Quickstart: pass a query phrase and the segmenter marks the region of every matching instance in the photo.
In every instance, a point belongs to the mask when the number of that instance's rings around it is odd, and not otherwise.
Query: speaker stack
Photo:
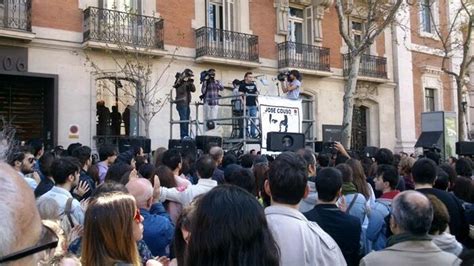
[[[209,151],[212,147],[219,146],[217,147],[222,147],[222,143],[223,141],[222,137],[214,136],[208,136],[202,135],[204,136],[196,136],[196,148],[202,150],[205,154],[209,153]]]
[[[456,154],[466,156],[470,156],[474,155],[474,142],[467,141],[463,141],[461,142],[456,142],[456,147],[455,145],[456,150]]]
[[[120,137],[118,140],[118,148],[120,153],[128,151],[131,147],[137,146],[138,147],[142,147],[144,151],[144,153],[151,153],[151,139],[150,139],[143,137]]]
[[[302,133],[294,133],[272,132],[267,132],[267,150],[272,151],[296,151],[305,147],[305,135]]]
[[[196,154],[196,142],[192,139],[183,139],[185,140],[177,139],[170,139],[168,145],[168,149],[178,149],[182,155],[189,154]]]

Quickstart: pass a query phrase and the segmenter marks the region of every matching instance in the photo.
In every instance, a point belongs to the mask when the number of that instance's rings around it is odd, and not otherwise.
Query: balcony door
[[[212,42],[211,47],[216,47],[222,55],[235,51],[236,45],[235,40],[235,36],[231,33],[235,30],[234,13],[234,0],[208,0],[207,5],[208,14],[207,17],[207,26],[210,28],[209,33],[209,41]],[[242,47],[242,44],[240,49],[246,49],[246,47]]]
[[[101,6],[106,9],[117,11],[120,12],[110,13],[104,13],[103,17],[108,27],[115,36],[113,36],[116,42],[120,43],[133,44],[139,45],[141,40],[146,36],[153,33],[151,32],[145,32],[146,27],[143,27],[143,23],[141,15],[142,13],[142,0],[99,0],[102,2]]]
[[[288,32],[287,41],[291,42],[287,50],[289,54],[289,58],[293,58],[299,62],[311,60],[311,57],[315,56],[311,49],[308,45],[312,45],[312,20],[312,6],[304,8],[290,7],[289,12],[289,22],[288,24],[289,28]]]
[[[104,8],[111,9],[128,13],[132,13],[141,14],[141,0],[102,0],[104,4]]]
[[[16,1],[8,0],[0,0],[0,28],[8,28],[22,30],[29,30],[28,19],[28,11],[29,5],[28,0],[14,0]]]

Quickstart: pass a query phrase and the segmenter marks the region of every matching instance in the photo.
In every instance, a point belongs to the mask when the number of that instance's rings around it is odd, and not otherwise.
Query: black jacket
[[[360,247],[361,225],[359,218],[347,214],[339,210],[335,204],[317,204],[311,211],[304,213],[304,214],[308,220],[315,222],[327,233],[334,239],[340,248],[348,265],[359,265],[360,255],[359,257]]]
[[[466,220],[464,210],[462,203],[454,194],[441,190],[433,188],[416,189],[423,194],[430,194],[436,196],[447,208],[450,218],[449,226],[451,234],[455,236],[458,241],[465,245],[468,245],[469,235],[469,226]]]
[[[188,81],[183,81],[180,85],[176,87],[176,95],[175,100],[176,104],[184,104],[188,105],[191,101],[191,92],[195,92],[197,90],[196,89],[193,82]]]

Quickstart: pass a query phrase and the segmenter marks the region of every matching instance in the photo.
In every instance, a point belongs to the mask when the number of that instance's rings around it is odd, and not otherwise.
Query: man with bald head
[[[433,208],[428,198],[419,192],[413,191],[406,191],[397,195],[392,202],[392,212],[390,220],[390,227],[394,235],[388,239],[387,247],[383,250],[370,253],[361,260],[360,265],[460,265],[460,261],[455,255],[443,251],[435,245],[427,235],[433,219]]]
[[[137,206],[140,210],[140,212],[144,219],[143,224],[144,229],[143,234],[143,239],[154,256],[169,256],[169,247],[173,238],[174,230],[174,226],[169,216],[161,203],[155,203],[153,198],[154,190],[150,181],[144,178],[137,178],[129,181],[126,186],[130,194],[134,196],[136,201]],[[154,185],[159,189],[160,185],[159,183]],[[159,192],[154,195],[158,198]]]
[[[0,212],[2,216],[0,220],[0,265],[20,265],[22,266],[37,265],[44,255],[44,250],[49,250],[57,245],[57,238],[52,232],[42,225],[41,219],[35,204],[35,198],[32,190],[25,181],[13,168],[6,164],[0,162],[0,186],[1,190],[0,197]],[[34,247],[39,247],[36,252],[32,253],[26,252]],[[11,256],[15,253],[19,253],[18,256]]]

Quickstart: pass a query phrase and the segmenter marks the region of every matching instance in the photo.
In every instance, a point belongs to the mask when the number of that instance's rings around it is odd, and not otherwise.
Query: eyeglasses
[[[42,224],[42,234],[40,239],[38,243],[31,247],[9,254],[0,258],[0,263],[3,263],[20,259],[37,253],[43,251],[50,249],[56,248],[58,244],[58,238],[56,234],[48,227]]]
[[[139,208],[137,208],[133,219],[134,219],[135,222],[140,223],[141,221],[141,214]]]
[[[29,163],[33,163],[35,160],[35,158],[33,157],[29,158],[28,159]]]

